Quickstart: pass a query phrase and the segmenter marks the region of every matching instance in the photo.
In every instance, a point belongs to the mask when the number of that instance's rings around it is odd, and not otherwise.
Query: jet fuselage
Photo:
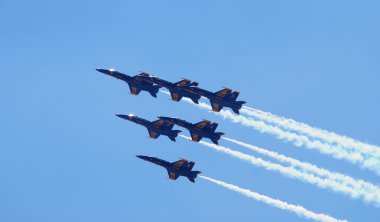
[[[155,86],[151,83],[145,80],[143,76],[138,76],[140,75],[132,76],[134,77],[122,73],[112,69],[106,70],[108,69],[95,69],[98,71],[109,76],[116,78],[125,82],[129,85],[132,94],[137,95],[141,91],[146,91],[150,93],[153,97],[156,97],[157,92],[158,94],[159,87]]]
[[[135,123],[143,126],[147,128],[149,132],[151,138],[152,138],[156,139],[159,135],[163,135],[168,136],[171,140],[175,141],[175,138],[174,140],[172,139],[177,137],[179,132],[182,132],[178,130],[172,130],[171,128],[161,127],[161,125],[159,125],[155,124],[155,121],[153,122],[147,120],[130,114],[131,115],[127,115],[117,114],[116,116],[120,117],[121,118]]]
[[[192,181],[195,179],[200,172],[198,171],[192,171],[188,169],[181,169],[181,167],[177,166],[173,163],[171,163],[165,160],[160,159],[156,157],[151,157],[147,156],[137,155],[137,157],[146,161],[153,163],[162,167],[163,167],[169,171],[167,172],[173,172],[177,175],[180,176],[184,176],[188,178]]]

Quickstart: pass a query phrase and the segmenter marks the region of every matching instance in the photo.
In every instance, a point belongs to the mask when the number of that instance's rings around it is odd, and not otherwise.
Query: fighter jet
[[[167,161],[160,159],[156,157],[151,157],[147,156],[137,155],[137,157],[146,161],[148,161],[157,165],[159,165],[167,169],[168,175],[169,175],[169,179],[174,180],[175,180],[180,176],[184,176],[188,178],[191,182],[195,183],[195,179],[197,175],[201,173],[200,171],[192,171],[192,169],[195,164],[195,162],[186,160],[185,159],[181,159],[175,162],[171,163]]]
[[[141,74],[134,76],[130,76],[119,72],[113,69],[102,69],[98,68],[96,70],[107,75],[114,77],[123,81],[127,83],[129,86],[131,94],[136,95],[138,95],[141,91],[145,91],[149,92],[152,96],[156,98],[159,90],[160,86],[152,85],[154,84],[145,80],[145,74],[141,75]]]
[[[190,98],[194,103],[198,104],[198,100],[202,97],[201,96],[188,91],[183,88],[179,87],[182,86],[198,86],[198,82],[192,82],[191,80],[185,79],[182,80],[174,83],[161,79],[155,76],[150,75],[144,72],[140,74],[140,75],[144,74],[144,78],[148,81],[158,85],[158,86],[167,88],[169,91],[171,95],[172,100],[175,101],[179,101],[184,97]]]
[[[225,88],[221,90],[214,93],[210,91],[200,88],[197,86],[188,86],[184,85],[178,87],[182,88],[187,91],[205,97],[210,100],[211,105],[213,111],[218,112],[224,107],[228,107],[232,109],[236,114],[239,114],[239,110],[243,107],[241,106],[247,102],[244,101],[236,101],[237,97],[239,96],[239,92],[235,91],[233,91],[229,88]]]
[[[157,118],[176,124],[177,125],[185,128],[188,129],[194,142],[199,142],[203,137],[208,138],[215,144],[218,145],[218,141],[224,133],[220,132],[215,132],[216,129],[218,125],[218,123],[212,123],[208,120],[204,120],[198,123],[194,124],[188,122],[179,118],[163,117],[162,116]]]
[[[119,114],[115,115],[123,119],[131,121],[137,124],[142,125],[146,127],[149,133],[150,138],[155,139],[159,137],[160,135],[164,135],[169,137],[169,139],[175,142],[178,135],[181,131],[179,130],[172,130],[174,124],[170,122],[161,119],[151,122],[149,121],[133,115],[134,114],[125,115]]]

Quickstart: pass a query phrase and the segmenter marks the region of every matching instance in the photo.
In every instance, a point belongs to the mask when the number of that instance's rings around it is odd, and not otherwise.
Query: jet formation
[[[95,69],[104,74],[123,81],[128,84],[131,94],[138,95],[142,91],[148,92],[151,96],[156,98],[160,88],[164,87],[169,90],[172,100],[178,102],[184,97],[189,99],[199,105],[199,99],[203,97],[209,100],[213,111],[220,112],[224,107],[228,107],[238,115],[245,101],[237,101],[237,97],[239,96],[239,92],[226,88],[216,92],[212,92],[198,87],[199,83],[186,79],[176,82],[171,82],[149,74],[145,72],[132,76],[119,72],[113,69],[99,69]],[[204,138],[210,139],[214,144],[218,145],[218,142],[224,133],[215,131],[219,123],[213,123],[207,119],[194,124],[180,118],[160,116],[154,121],[150,121],[131,114],[126,115],[122,114],[116,114],[116,116],[143,126],[148,130],[149,138],[156,139],[161,135],[167,136],[171,140],[175,142],[181,130],[173,130],[174,125],[187,129],[190,133],[192,141],[197,142]],[[190,181],[194,183],[196,178],[200,171],[191,171],[196,162],[182,159],[171,163],[165,160],[160,159],[156,157],[137,155],[137,157],[144,160],[166,168],[170,179],[175,180],[180,176],[187,177]]]
[[[237,114],[239,114],[242,107],[246,102],[244,101],[236,101],[240,93],[229,88],[225,88],[215,93],[198,87],[199,83],[186,79],[173,83],[155,76],[149,74],[145,72],[142,72],[134,77],[124,74],[113,69],[102,69],[98,68],[97,71],[124,81],[129,85],[130,90],[132,95],[138,95],[142,91],[146,91],[156,98],[158,92],[161,87],[167,88],[169,90],[172,100],[179,101],[184,97],[191,99],[194,103],[198,104],[201,97],[204,97],[209,100],[213,111],[220,112],[225,107],[227,107]]]

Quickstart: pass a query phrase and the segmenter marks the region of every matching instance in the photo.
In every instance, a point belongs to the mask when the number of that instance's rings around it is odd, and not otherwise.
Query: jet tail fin
[[[211,140],[214,144],[218,145],[218,140],[216,139],[211,139]]]
[[[157,98],[157,94],[159,90],[160,86],[154,86],[153,85],[154,89],[148,92],[155,98]]]
[[[240,111],[238,111],[242,108],[243,104],[247,103],[244,101],[236,101],[236,102],[238,105],[238,107],[233,107],[232,109],[236,114],[240,114]]]
[[[198,177],[196,176],[202,172],[199,171],[193,171],[191,172],[195,174],[194,177],[186,177],[193,183],[195,183],[195,178]]]

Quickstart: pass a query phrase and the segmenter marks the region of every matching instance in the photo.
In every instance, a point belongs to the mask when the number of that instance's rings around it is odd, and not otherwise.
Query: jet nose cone
[[[146,156],[141,155],[137,155],[135,156],[141,159],[146,160],[149,158]]]
[[[120,118],[129,120],[133,119],[133,116],[135,115],[131,114],[127,115],[119,114],[114,114]]]
[[[112,75],[112,71],[113,72],[117,71],[113,69],[106,70],[108,69],[104,69],[99,68],[95,69],[99,72],[100,72],[107,75]]]
[[[120,118],[125,119],[127,118],[127,116],[122,114],[115,114],[116,116]]]
[[[95,69],[99,72],[106,74],[107,72],[107,70],[99,68]]]

